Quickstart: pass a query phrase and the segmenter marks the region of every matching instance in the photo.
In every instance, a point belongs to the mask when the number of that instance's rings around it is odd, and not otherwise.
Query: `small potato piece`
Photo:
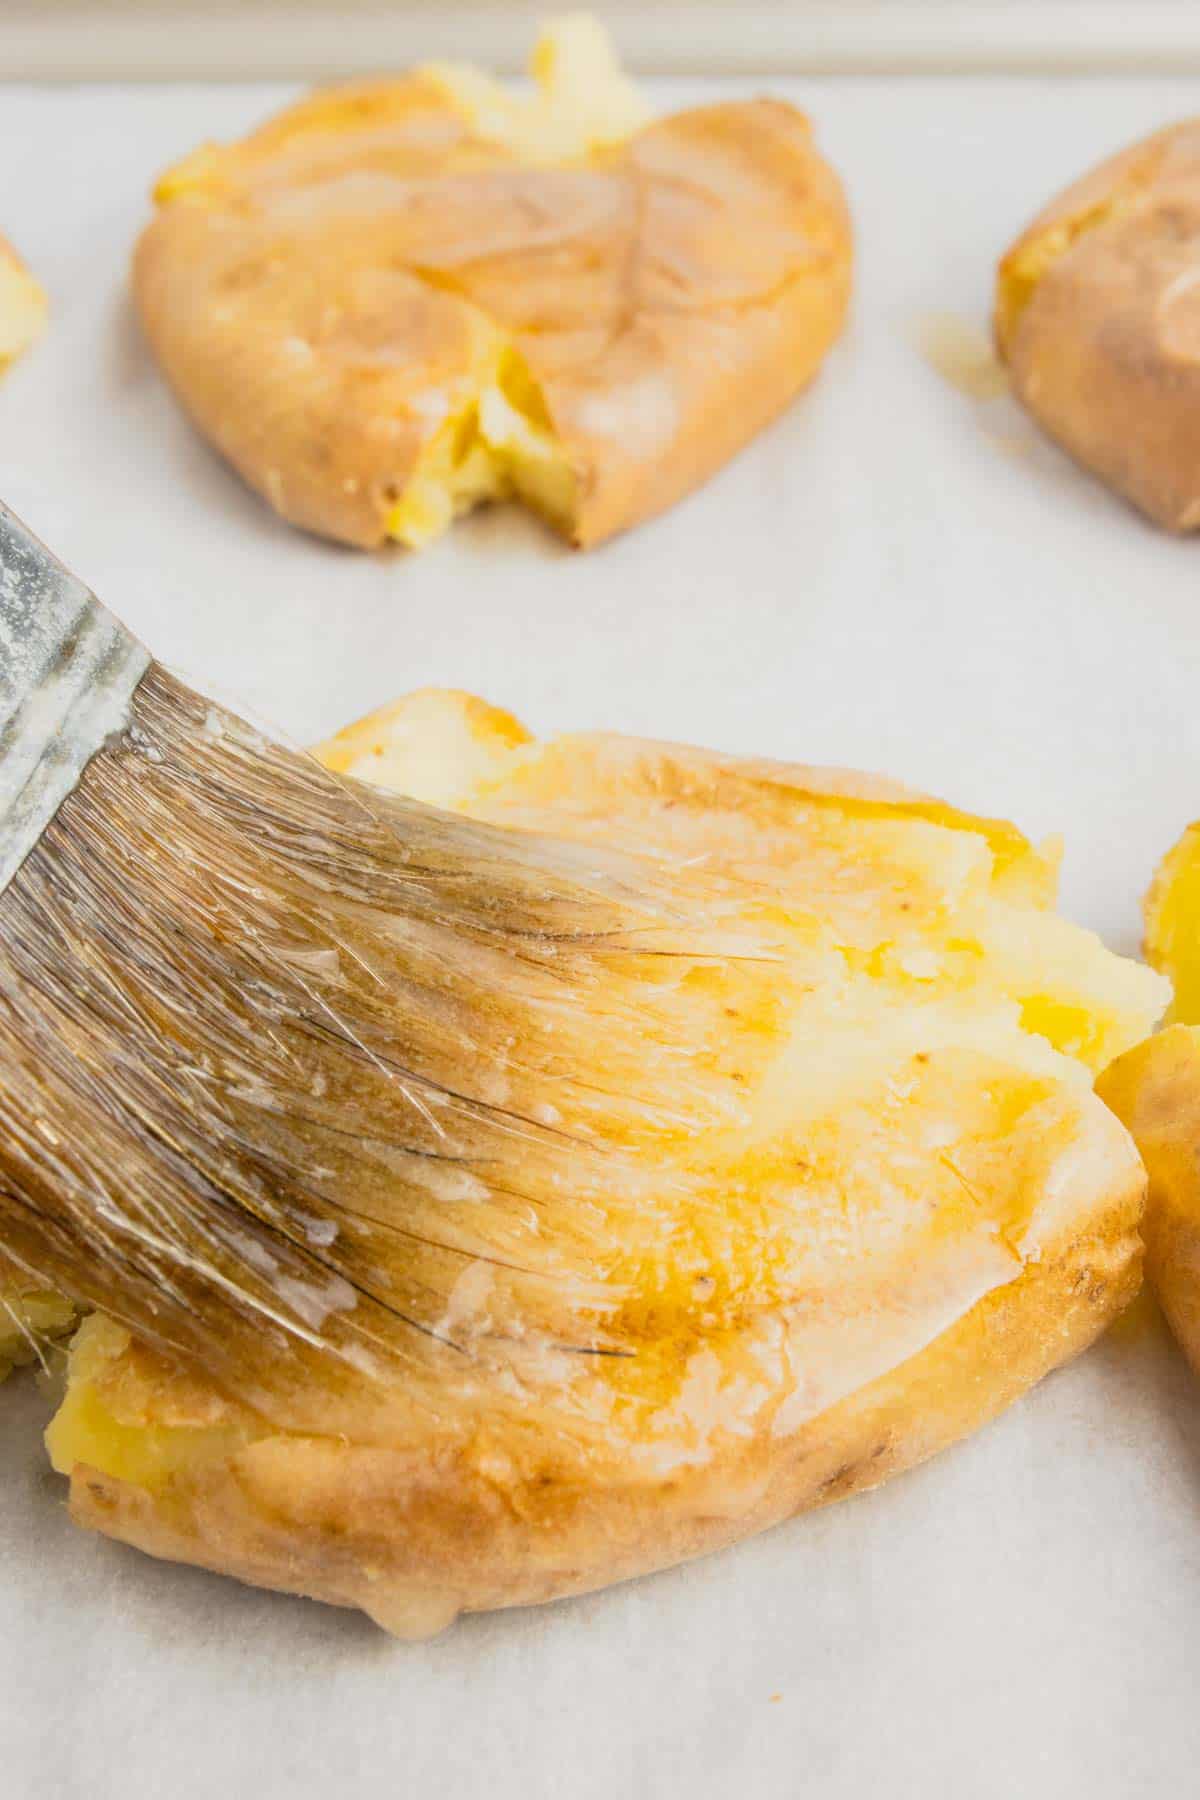
[[[43,1344],[65,1337],[79,1320],[77,1310],[68,1300],[46,1289],[34,1286],[7,1263],[0,1253],[0,1381],[15,1367],[38,1359]]]
[[[998,349],[1010,368],[1015,392],[1034,417],[1077,460],[1166,529],[1183,533],[1200,526],[1200,121],[1184,121],[1120,152],[1064,191],[1039,214],[1003,258],[998,271],[995,326]]]
[[[1200,1028],[1174,1025],[1122,1056],[1101,1077],[1096,1091],[1129,1129],[1143,1158],[1150,1179],[1143,1230],[1147,1272],[1174,1333],[1196,1372],[1200,1375]]]
[[[0,234],[0,372],[34,343],[44,329],[47,313],[47,297],[12,245]]]
[[[534,58],[541,96],[521,101],[477,71],[437,65],[405,76],[316,93],[235,145],[197,151],[158,184],[158,213],[137,246],[133,285],[144,328],[166,376],[195,423],[251,485],[293,524],[353,546],[424,545],[460,514],[488,500],[517,497],[578,546],[592,545],[666,508],[713,474],[809,382],[841,328],[850,289],[850,228],[839,180],[815,150],[807,120],[788,105],[766,100],[705,106],[651,124],[595,25],[575,18],[541,41]]]

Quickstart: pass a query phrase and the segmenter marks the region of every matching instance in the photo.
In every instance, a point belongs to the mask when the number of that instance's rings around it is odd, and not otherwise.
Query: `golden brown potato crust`
[[[1015,392],[1046,430],[1076,459],[1165,528],[1183,533],[1200,525],[1200,141],[1200,121],[1185,121],[1132,146],[1089,173],[1050,203],[1009,250],[999,268],[996,309],[997,342],[1011,370]]]
[[[291,522],[357,547],[381,545],[400,495],[444,421],[471,402],[501,336],[520,357],[574,474],[573,516],[557,521],[579,545],[590,545],[664,509],[706,478],[787,405],[812,376],[843,323],[850,282],[850,225],[838,179],[814,149],[807,120],[788,105],[766,100],[701,108],[656,123],[622,144],[568,165],[532,167],[477,135],[437,84],[417,76],[316,95],[235,147],[185,166],[137,248],[133,287],[146,332],[166,375],[194,421],[251,485]]]
[[[1176,1024],[1120,1058],[1101,1076],[1097,1091],[1133,1134],[1149,1174],[1149,1190],[1144,1228],[1147,1270],[1171,1327],[1196,1372],[1200,1375],[1200,1029]]]
[[[251,1583],[361,1609],[399,1636],[424,1636],[449,1624],[458,1613],[545,1602],[626,1579],[714,1551],[804,1510],[862,1491],[928,1458],[986,1422],[1052,1369],[1089,1346],[1134,1297],[1140,1284],[1143,1175],[1122,1158],[1116,1133],[1112,1143],[1120,1172],[1096,1204],[1096,1231],[1071,1240],[979,1303],[921,1354],[786,1437],[759,1430],[734,1457],[654,1481],[632,1481],[628,1473],[586,1483],[547,1459],[524,1471],[499,1446],[483,1440],[433,1457],[424,1445],[403,1451],[292,1437],[268,1437],[178,1483],[166,1499],[81,1465],[71,1473],[71,1511],[75,1520],[163,1558],[205,1566]]]

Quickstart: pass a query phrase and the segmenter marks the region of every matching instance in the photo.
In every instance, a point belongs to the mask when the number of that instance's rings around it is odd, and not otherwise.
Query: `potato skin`
[[[1128,148],[1090,172],[1054,199],[1015,242],[999,266],[996,302],[996,337],[1019,399],[1065,450],[1159,525],[1182,534],[1200,526],[1200,147],[1200,121],[1184,121]]]
[[[192,160],[143,235],[134,260],[134,292],[146,334],[170,384],[198,427],[285,519],[321,535],[366,549],[386,541],[389,515],[448,412],[469,404],[501,342],[512,345],[532,379],[575,479],[574,516],[556,522],[580,546],[592,545],[664,509],[703,481],[785,407],[813,375],[843,323],[850,288],[851,228],[839,180],[814,149],[807,120],[788,105],[766,100],[701,108],[653,124],[624,143],[567,166],[531,167],[478,138],[431,82],[417,76],[308,100],[236,147]]]

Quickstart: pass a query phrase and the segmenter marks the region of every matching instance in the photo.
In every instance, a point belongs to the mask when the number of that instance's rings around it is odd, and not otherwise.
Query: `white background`
[[[561,549],[521,515],[494,512],[419,557],[346,553],[290,532],[244,491],[180,420],[141,348],[126,299],[127,257],[154,170],[203,137],[235,133],[278,103],[279,89],[0,92],[0,221],[51,287],[51,332],[0,388],[0,491],[172,666],[312,739],[409,687],[434,682],[479,690],[542,729],[596,725],[787,757],[875,767],[1040,833],[1066,831],[1066,907],[1129,952],[1152,864],[1200,805],[1200,544],[1163,539],[1044,444],[1007,401],[978,404],[946,384],[912,347],[930,310],[984,320],[995,256],[1042,198],[1102,152],[1196,106],[1195,85],[1165,81],[773,82],[809,107],[851,190],[861,250],[855,322],[812,393],[704,491],[655,524],[584,558]],[[37,1445],[44,1404],[28,1380],[0,1391],[0,1791],[16,1800],[435,1795],[438,1800],[633,1800],[660,1795],[1104,1799],[1193,1785],[1200,1760],[1200,1398],[1152,1319],[1143,1318],[936,1465],[702,1565],[546,1611],[470,1620],[429,1646],[398,1647],[361,1620],[151,1562],[71,1529]]]

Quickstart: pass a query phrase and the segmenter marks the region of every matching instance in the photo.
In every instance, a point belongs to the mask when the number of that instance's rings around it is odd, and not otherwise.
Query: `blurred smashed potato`
[[[44,292],[12,245],[0,234],[0,373],[35,342],[45,327],[47,315],[47,300]]]
[[[1177,1024],[1145,1041],[1113,1063],[1096,1084],[1099,1095],[1130,1130],[1147,1169],[1149,1188],[1143,1228],[1147,1273],[1173,1331],[1194,1369],[1200,1375],[1200,1028]]]
[[[999,266],[994,331],[1018,397],[1049,434],[1078,461],[1168,531],[1188,532],[1200,522],[1200,121],[1188,121],[1163,130],[1105,161],[1050,202],[1012,246]]]
[[[1123,1055],[1101,1078],[1097,1090],[1132,1132],[1148,1170],[1149,1190],[1144,1228],[1148,1273],[1175,1334],[1193,1366],[1200,1374],[1200,825],[1190,825],[1159,866],[1145,901],[1145,950],[1151,964],[1170,978],[1174,989],[1170,1028]]]
[[[247,482],[290,522],[354,546],[423,545],[480,502],[515,496],[577,545],[591,545],[665,508],[707,478],[783,408],[811,378],[841,328],[850,289],[850,227],[839,181],[814,148],[807,120],[788,105],[765,100],[703,107],[652,123],[595,21],[573,16],[547,32],[534,51],[535,96],[519,98],[479,71],[448,64],[316,93],[230,147],[205,147],[167,173],[156,188],[158,210],[135,254],[134,291],[149,341],[184,408]]]

